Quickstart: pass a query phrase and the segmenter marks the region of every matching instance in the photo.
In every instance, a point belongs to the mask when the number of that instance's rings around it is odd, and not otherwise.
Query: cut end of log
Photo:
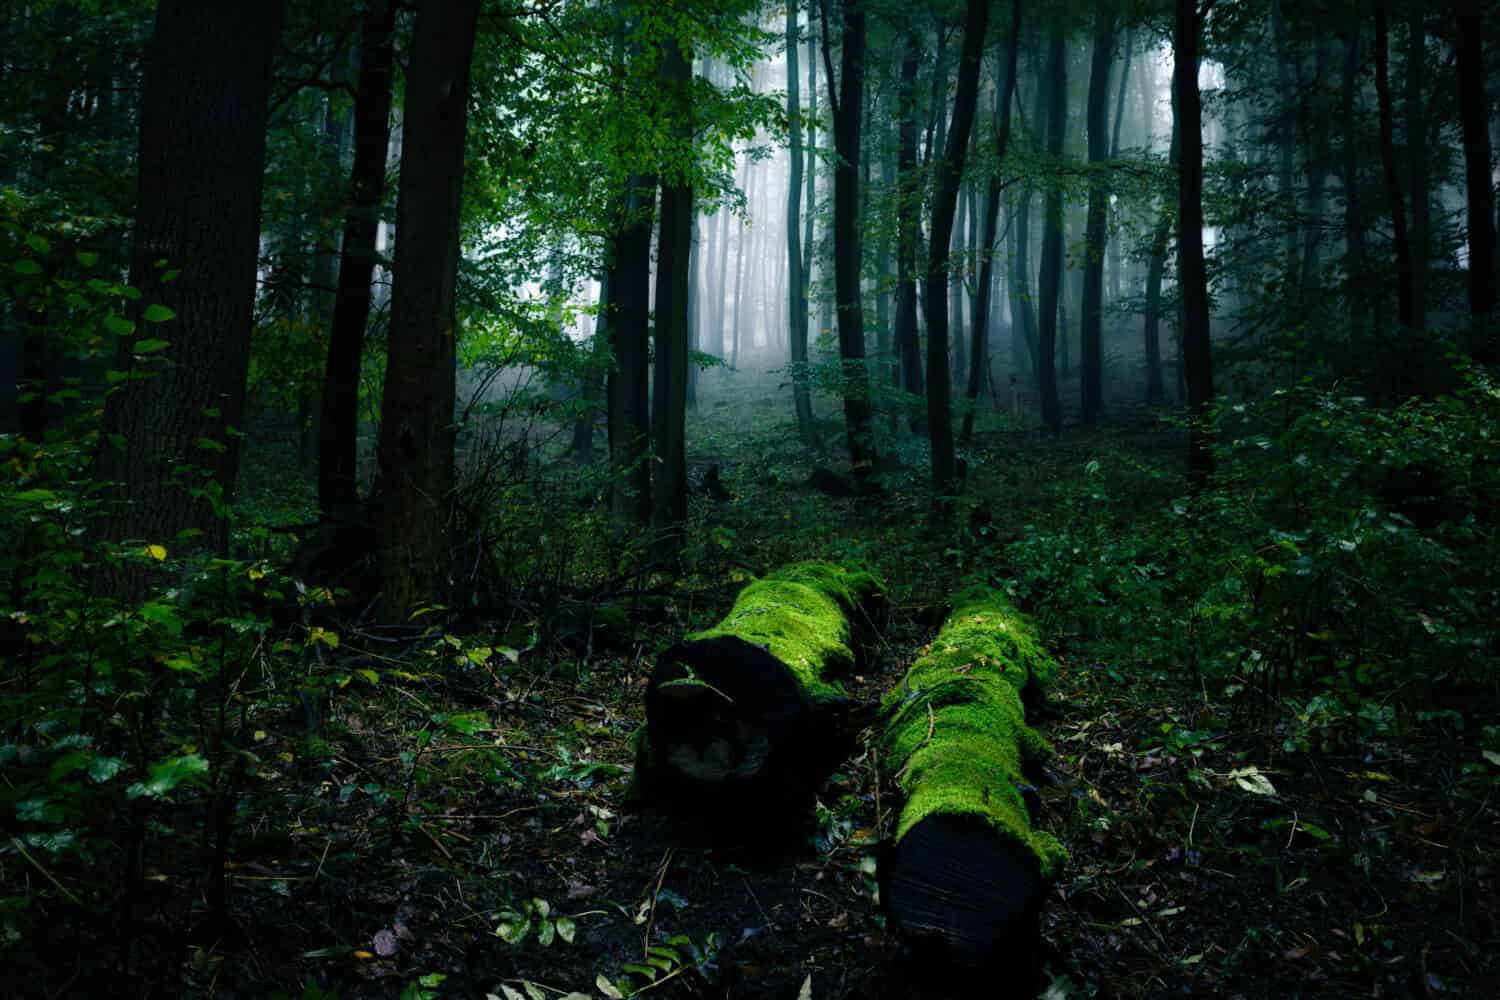
[[[675,645],[659,658],[647,698],[647,718],[652,741],[651,764],[660,777],[685,789],[716,792],[772,779],[767,766],[775,764],[775,750],[786,750],[797,743],[808,709],[789,668],[763,647],[728,635]]]
[[[1000,956],[1028,949],[1037,929],[1037,909],[1044,883],[1034,851],[1000,835],[982,817],[939,813],[917,823],[892,850],[882,888],[883,901],[901,929],[921,947],[924,942],[955,964],[971,968],[992,964]]]

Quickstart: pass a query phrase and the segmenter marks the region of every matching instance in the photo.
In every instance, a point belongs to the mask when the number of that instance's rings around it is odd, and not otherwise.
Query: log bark
[[[1028,623],[997,592],[978,587],[961,593],[938,637],[884,702],[881,731],[882,761],[893,772],[904,799],[892,844],[883,853],[879,873],[881,898],[895,927],[923,954],[952,969],[980,969],[1033,952],[1042,897],[1068,856],[1056,838],[1031,826],[1026,773],[1049,753],[1045,740],[1026,725],[1023,699],[1037,699],[1056,669]]]
[[[823,562],[792,564],[745,587],[728,615],[713,628],[691,635],[659,656],[646,693],[646,724],[638,749],[637,792],[665,806],[680,805],[696,813],[777,814],[805,805],[848,748],[848,726],[842,725],[851,703],[838,678],[852,669],[870,637],[884,597],[882,581],[868,572]]]

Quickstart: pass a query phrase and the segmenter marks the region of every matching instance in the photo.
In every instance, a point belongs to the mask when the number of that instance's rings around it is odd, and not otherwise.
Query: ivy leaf
[[[153,338],[151,339],[143,339],[135,343],[132,348],[135,354],[145,354],[158,352],[163,350],[169,346],[169,341],[162,339]]]
[[[557,918],[555,923],[558,936],[566,943],[570,944],[574,943],[576,932],[576,922],[571,918],[565,916]]]
[[[597,974],[595,985],[602,995],[610,1000],[623,1000],[624,995],[603,973]]]
[[[147,781],[134,783],[126,791],[127,798],[146,797],[156,799],[162,798],[181,784],[207,772],[209,768],[208,762],[201,755],[194,753],[166,759],[149,767]]]
[[[41,273],[42,269],[38,262],[30,258],[23,258],[14,262],[12,268],[15,273],[22,275],[36,275]]]
[[[175,311],[168,307],[158,304],[152,304],[145,309],[143,317],[147,322],[156,323],[166,322],[176,317]]]

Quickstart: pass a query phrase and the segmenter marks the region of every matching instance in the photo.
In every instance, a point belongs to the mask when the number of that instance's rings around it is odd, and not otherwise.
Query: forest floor
[[[1220,704],[1207,688],[1092,655],[1086,636],[1051,636],[1064,668],[1040,727],[1058,751],[1039,820],[1071,849],[1073,860],[1043,908],[1044,952],[1036,967],[961,986],[907,960],[880,913],[874,875],[880,837],[893,823],[893,790],[863,741],[820,793],[816,813],[777,843],[713,846],[682,821],[639,809],[628,800],[632,744],[655,651],[723,613],[746,574],[792,558],[864,556],[878,562],[891,581],[894,611],[877,663],[849,683],[854,698],[873,705],[900,677],[942,620],[944,594],[962,574],[989,571],[986,537],[1009,537],[1050,516],[1043,484],[1076,475],[1098,449],[1128,450],[1142,462],[1177,463],[1178,435],[1143,422],[1054,441],[997,426],[983,434],[972,502],[990,512],[958,537],[927,525],[927,496],[917,462],[878,499],[829,497],[803,486],[809,469],[779,415],[791,409],[784,390],[764,379],[736,386],[733,406],[707,386],[690,446],[696,473],[715,462],[734,500],[694,499],[694,524],[710,542],[697,572],[623,594],[579,595],[589,627],[518,642],[514,610],[436,644],[402,646],[347,622],[329,663],[357,679],[338,693],[315,741],[297,714],[263,722],[257,809],[232,856],[234,934],[191,951],[188,973],[196,990],[224,995],[456,996],[599,997],[631,987],[657,997],[877,998],[966,996],[1143,997],[1187,994],[1230,997],[1500,996],[1494,860],[1500,847],[1495,803],[1450,796],[1461,750],[1437,732],[1406,731],[1402,740],[1283,752],[1286,721],[1273,707]],[[515,660],[485,649],[527,645]]]

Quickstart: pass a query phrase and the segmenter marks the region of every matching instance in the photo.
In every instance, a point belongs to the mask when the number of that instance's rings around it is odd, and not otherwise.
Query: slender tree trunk
[[[1408,18],[1409,38],[1406,57],[1405,92],[1405,120],[1407,163],[1411,205],[1412,305],[1412,329],[1422,330],[1426,325],[1427,301],[1427,278],[1431,256],[1430,233],[1430,182],[1427,155],[1428,132],[1424,99],[1426,50],[1423,9],[1417,8]]]
[[[687,514],[687,477],[685,447],[685,414],[688,355],[689,292],[694,211],[692,188],[682,170],[679,176],[663,174],[655,304],[655,354],[652,423],[656,472],[653,488],[653,526],[658,533],[658,555],[679,553]],[[673,132],[677,142],[686,144],[692,132],[691,70],[677,40],[669,36],[662,46],[661,80],[674,115]]]
[[[881,226],[875,257],[876,277],[876,293],[875,300],[878,352],[889,375],[881,381],[890,386],[899,386],[900,371],[893,343],[893,331],[891,319],[891,263],[893,239],[893,227],[888,219]],[[882,162],[882,179],[885,197],[890,198],[898,189],[899,178],[890,159]]]
[[[922,200],[917,161],[917,131],[915,85],[918,69],[919,37],[913,28],[906,34],[898,96],[897,211],[897,282],[895,339],[900,356],[904,390],[910,395],[920,397],[924,391],[918,323],[916,273],[919,214]],[[925,428],[925,419],[920,415],[913,415],[910,429],[919,433]]]
[[[875,453],[870,437],[871,411],[866,370],[860,274],[861,262],[858,210],[858,165],[860,161],[865,62],[866,20],[860,0],[844,0],[842,45],[838,101],[833,103],[835,152],[839,155],[834,180],[834,265],[840,354],[843,365],[843,381],[849,452],[855,477],[863,483],[874,469]],[[831,62],[826,36],[823,56]],[[830,100],[834,90],[830,79]]]
[[[815,222],[817,213],[816,192],[817,158],[816,142],[819,107],[817,80],[818,53],[815,47],[816,37],[814,29],[813,5],[809,3],[809,36],[807,49],[809,110],[807,140],[804,225],[801,266],[802,284],[802,297],[808,312],[808,322],[811,323],[811,305],[808,300],[815,255]]]
[[[1056,368],[1059,306],[1063,260],[1063,208],[1061,191],[1053,184],[1045,193],[1045,217],[1039,280],[1040,310],[1038,320],[1039,371],[1043,424],[1055,435],[1061,432],[1061,417]],[[1047,101],[1048,107],[1047,154],[1055,163],[1060,162],[1063,153],[1067,88],[1066,83],[1066,37],[1060,26],[1050,29],[1047,74]]]
[[[1414,280],[1410,242],[1401,183],[1398,170],[1394,140],[1393,113],[1389,82],[1388,33],[1386,7],[1387,0],[1375,0],[1375,47],[1376,87],[1379,110],[1382,165],[1393,228],[1393,247],[1396,259],[1399,322],[1404,332],[1416,329],[1413,287]]]
[[[1324,92],[1332,41],[1320,38],[1315,48],[1314,97],[1308,104],[1309,114],[1313,120],[1308,141],[1308,192],[1306,214],[1308,222],[1304,234],[1300,288],[1307,289],[1322,287],[1320,251],[1323,228],[1325,186],[1332,167],[1330,136],[1332,124]]]
[[[745,252],[754,245],[746,246],[754,238],[754,230],[741,222],[736,243],[736,271],[731,353],[731,368],[738,368],[742,328],[746,311],[744,303],[744,278],[752,255]],[[760,173],[754,169],[747,155],[743,187],[747,192],[747,204],[753,205],[755,201],[755,184]]]
[[[393,76],[395,0],[375,0],[367,6],[361,33],[359,80],[353,113],[355,121],[354,153],[348,209],[344,223],[342,249],[320,405],[319,436],[318,503],[324,515],[342,516],[358,504],[357,449],[359,418],[358,398],[364,339],[370,311],[378,213],[384,196]]]
[[[1126,25],[1123,43],[1123,59],[1116,97],[1109,154],[1110,160],[1117,160],[1119,156],[1122,128],[1133,57],[1134,28]],[[1125,264],[1120,247],[1122,241],[1116,240],[1109,243],[1110,266],[1110,300],[1117,303],[1123,296],[1122,284]]]
[[[95,478],[115,484],[106,530],[109,538],[175,544],[185,530],[200,530],[200,543],[222,553],[228,541],[227,519],[215,511],[214,499],[231,500],[238,466],[254,301],[271,62],[282,20],[282,5],[161,0],[147,57],[140,122],[138,190],[130,284],[143,294],[130,310],[137,327],[122,353],[127,376],[107,402]],[[111,581],[121,596],[142,597],[148,582],[141,574],[125,574]],[[166,362],[147,367],[130,348],[148,337],[168,340],[165,351],[144,354]],[[147,321],[153,307],[166,307],[176,318],[160,325]]]
[[[1359,51],[1359,24],[1356,19],[1343,35],[1344,58],[1341,89],[1342,161],[1341,180],[1344,198],[1346,298],[1349,306],[1352,342],[1360,342],[1370,306],[1365,288],[1365,230],[1359,188],[1359,163],[1357,105],[1358,90],[1357,81],[1361,66]]]
[[[1500,331],[1485,328],[1496,308],[1496,290],[1500,275],[1497,271],[1495,201],[1491,177],[1491,151],[1488,123],[1489,114],[1482,44],[1483,16],[1480,0],[1460,0],[1457,45],[1457,99],[1462,128],[1466,171],[1468,238],[1468,290],[1470,310],[1475,322],[1475,336],[1471,349],[1479,363],[1493,365],[1500,361]]]
[[[1208,410],[1214,395],[1210,346],[1210,316],[1205,262],[1202,241],[1202,146],[1201,99],[1198,84],[1200,19],[1195,0],[1175,0],[1173,85],[1176,100],[1179,155],[1178,228],[1178,274],[1182,303],[1182,358],[1190,420],[1188,467],[1191,482],[1197,487],[1205,486],[1214,468]]]
[[[418,10],[407,72],[406,107],[391,318],[379,454],[384,499],[383,616],[387,622],[404,623],[421,605],[447,600],[451,556],[448,537],[454,482],[456,289],[470,69],[480,0],[426,0]]]
[[[1297,262],[1297,208],[1294,184],[1294,131],[1291,124],[1296,95],[1291,73],[1293,54],[1288,37],[1282,0],[1272,0],[1270,12],[1271,17],[1278,90],[1275,129],[1278,156],[1277,187],[1284,227],[1282,276],[1288,298],[1296,291],[1296,282],[1300,272]]]
[[[1019,36],[1022,24],[1022,0],[1012,0],[1009,38],[1003,80],[997,100],[997,124],[995,136],[997,167],[987,184],[982,236],[978,245],[982,253],[973,321],[971,355],[966,392],[969,405],[965,410],[959,439],[958,478],[963,481],[967,474],[967,454],[972,442],[975,414],[983,380],[989,372],[988,333],[994,266],[994,253],[997,241],[999,209],[1004,190],[998,164],[1003,163],[1008,151],[1016,81]]]
[[[808,312],[801,243],[801,211],[803,160],[797,34],[799,0],[786,0],[787,103],[790,131],[788,188],[786,218],[788,273],[788,332],[793,373],[794,405],[799,436],[809,448],[817,447],[806,368],[809,360],[808,345]]]
[[[1102,373],[1103,269],[1107,238],[1108,191],[1096,172],[1090,184],[1086,229],[1086,257],[1084,262],[1080,335],[1081,372],[1081,421],[1085,427],[1095,427],[1103,408]],[[1108,160],[1107,124],[1108,88],[1116,27],[1114,11],[1101,7],[1096,17],[1087,108],[1087,140],[1089,161],[1097,166]]]

